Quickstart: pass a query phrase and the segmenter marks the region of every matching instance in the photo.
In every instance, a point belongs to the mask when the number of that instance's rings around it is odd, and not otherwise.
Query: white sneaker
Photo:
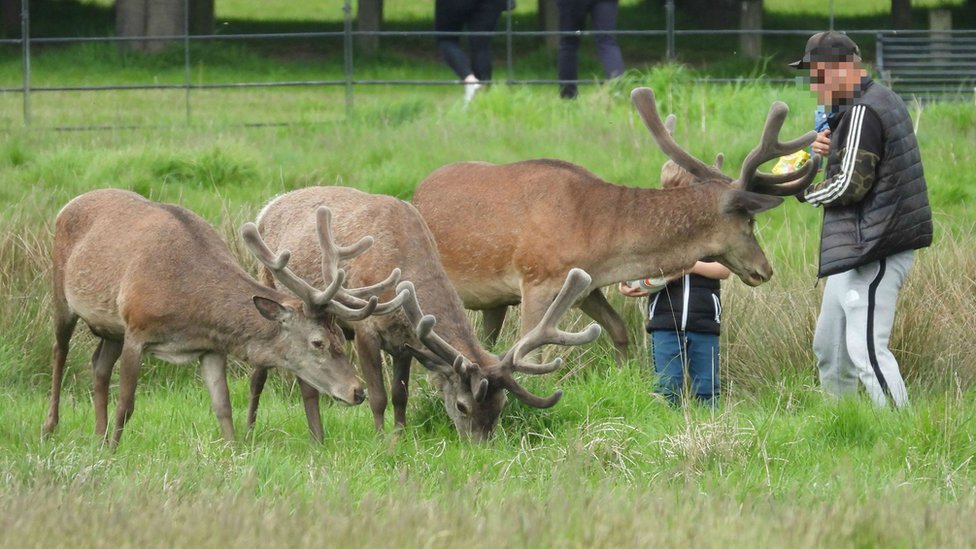
[[[482,86],[478,80],[474,76],[470,76],[465,79],[464,90],[464,102],[466,106],[473,98],[475,94]]]

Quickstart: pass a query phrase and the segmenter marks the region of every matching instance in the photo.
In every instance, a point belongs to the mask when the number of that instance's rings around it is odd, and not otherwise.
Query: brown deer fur
[[[382,430],[387,401],[382,372],[381,350],[393,358],[392,394],[395,426],[404,426],[410,363],[415,355],[430,370],[442,394],[446,410],[460,433],[481,441],[489,436],[504,406],[507,391],[530,405],[547,408],[558,400],[560,392],[546,399],[529,394],[512,377],[512,371],[529,371],[508,360],[500,359],[482,347],[465,315],[463,305],[441,266],[433,238],[420,216],[410,204],[388,196],[374,195],[344,187],[310,187],[291,192],[277,198],[264,208],[258,219],[259,230],[270,245],[291,249],[294,272],[316,283],[321,282],[320,253],[314,242],[310,212],[323,205],[334,211],[333,230],[340,243],[365,232],[377,236],[377,245],[347,264],[348,279],[352,285],[373,285],[394,267],[401,268],[404,279],[413,282],[416,303],[436,319],[437,334],[446,344],[428,350],[416,333],[420,312],[411,317],[403,312],[347,324],[355,331],[355,344],[368,388],[368,394],[376,428]],[[252,391],[252,411],[256,408],[265,374],[256,370]],[[457,353],[464,359],[452,367],[457,358]],[[309,416],[310,425],[320,420]],[[264,282],[273,283],[265,273]]]
[[[592,275],[592,283],[579,307],[607,330],[622,358],[627,348],[627,334],[623,321],[610,306],[599,288],[624,280],[675,274],[691,267],[697,260],[709,257],[721,262],[752,287],[770,279],[773,270],[753,234],[754,215],[782,203],[782,199],[744,189],[754,188],[768,194],[789,194],[803,189],[816,171],[814,162],[789,180],[756,171],[761,161],[808,146],[814,134],[784,144],[776,141],[787,109],[777,102],[771,111],[759,146],[749,155],[737,182],[691,157],[670,140],[670,133],[657,115],[652,93],[647,88],[634,91],[634,102],[656,140],[680,168],[691,171],[698,184],[666,190],[626,187],[607,182],[580,166],[557,160],[531,160],[501,165],[478,162],[464,162],[447,165],[430,174],[417,189],[413,201],[435,237],[445,269],[466,307],[483,311],[489,343],[497,336],[508,306],[521,303],[522,330],[536,323],[570,267],[579,267]]]
[[[115,361],[121,357],[117,415],[111,443],[116,446],[133,411],[136,382],[144,353],[178,364],[200,359],[202,373],[225,439],[235,438],[224,368],[228,354],[260,367],[280,366],[291,370],[317,389],[351,405],[364,400],[363,390],[344,354],[342,334],[331,317],[320,310],[306,312],[308,306],[298,299],[260,284],[241,268],[223,241],[207,222],[183,207],[152,202],[132,192],[115,189],[90,191],[70,201],[57,216],[54,240],[53,265],[53,302],[55,334],[51,402],[44,432],[52,432],[58,424],[61,383],[70,339],[79,317],[100,340],[92,361],[97,434],[106,435],[109,380]]]

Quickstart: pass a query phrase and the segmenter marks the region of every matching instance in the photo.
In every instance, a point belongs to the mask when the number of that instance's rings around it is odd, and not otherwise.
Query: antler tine
[[[632,90],[631,97],[633,102],[646,126],[663,152],[673,161],[699,179],[704,180],[717,179],[723,181],[731,181],[731,179],[719,170],[695,158],[679,146],[673,139],[671,133],[675,122],[671,122],[671,129],[669,130],[667,124],[662,122],[657,111],[656,104],[653,92],[650,88],[642,87]]]
[[[408,296],[403,300],[402,308],[408,319],[415,327],[415,332],[418,338],[425,346],[442,360],[449,364],[454,364],[458,358],[463,358],[462,354],[433,331],[436,324],[436,318],[432,315],[423,313],[416,296],[416,289],[411,281],[403,281],[397,287],[398,292],[408,290]]]
[[[776,101],[771,106],[764,127],[760,142],[747,156],[742,166],[739,177],[732,185],[738,188],[758,192],[762,189],[768,194],[794,194],[799,191],[788,192],[794,185],[781,189],[771,189],[770,185],[778,185],[786,181],[802,180],[809,173],[804,170],[812,170],[812,163],[808,163],[800,172],[789,174],[783,177],[758,172],[759,166],[769,160],[786,155],[807,147],[813,143],[817,135],[815,131],[811,131],[800,137],[784,143],[779,141],[779,135],[789,111],[788,105],[780,101]]]
[[[548,373],[558,368],[562,364],[560,359],[541,365],[523,362],[522,359],[529,353],[545,344],[555,344],[567,346],[585,344],[593,341],[601,334],[601,327],[594,322],[582,332],[572,333],[559,330],[557,326],[559,321],[566,312],[587,289],[592,279],[583,269],[573,268],[569,272],[563,286],[537,326],[524,335],[503,358],[502,362],[516,371],[534,374]]]
[[[246,222],[242,228],[241,233],[247,247],[256,258],[269,269],[278,281],[306,303],[309,308],[314,310],[328,303],[343,282],[345,274],[343,270],[338,270],[334,282],[324,290],[317,290],[287,267],[290,256],[290,251],[283,250],[277,255],[272,252],[260,235],[256,225],[251,222]]]
[[[322,253],[322,269],[323,279],[329,286],[329,290],[334,289],[334,293],[330,296],[330,300],[339,290],[341,285],[335,285],[334,282],[342,271],[339,267],[339,263],[343,259],[339,253],[339,249],[334,240],[332,232],[332,212],[327,207],[321,206],[316,210],[316,223],[319,242]],[[372,237],[363,237],[369,239],[369,243],[366,247],[372,244]],[[363,243],[362,239],[359,244]]]
[[[361,308],[366,306],[369,299],[378,294],[386,292],[392,285],[397,283],[401,275],[400,269],[396,267],[388,278],[380,282],[370,286],[352,289],[343,288],[336,294],[334,301],[346,306],[346,307]],[[378,304],[372,314],[380,316],[392,313],[401,308],[407,296],[406,290],[398,292],[392,300]]]
[[[372,285],[358,288],[347,288],[343,289],[343,293],[348,294],[354,297],[367,300],[369,296],[374,295],[381,294],[392,288],[399,283],[401,275],[401,268],[394,268],[390,275],[382,281]]]
[[[321,247],[325,250],[328,249],[330,253],[330,257],[334,257],[336,262],[355,258],[369,249],[374,242],[373,236],[364,236],[357,243],[347,246],[341,246],[336,243],[333,237],[332,226],[332,213],[330,209],[324,206],[320,206],[316,212],[316,219],[319,230],[319,238]]]
[[[806,189],[817,175],[821,159],[817,154],[797,171],[783,175],[791,178],[783,180],[778,176],[761,173],[757,173],[753,180],[752,190],[759,193],[777,196],[788,196],[797,194]]]

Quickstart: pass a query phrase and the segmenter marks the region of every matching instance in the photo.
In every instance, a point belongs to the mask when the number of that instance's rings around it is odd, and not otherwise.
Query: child
[[[618,290],[628,297],[649,296],[647,330],[651,337],[651,349],[657,381],[657,390],[676,405],[681,402],[686,371],[690,382],[690,394],[706,405],[717,406],[719,394],[719,341],[721,314],[720,281],[730,276],[730,270],[719,263],[698,261],[688,272],[666,279],[645,279],[641,281],[621,282]],[[662,170],[662,188],[671,188],[692,183],[692,177],[669,161]]]

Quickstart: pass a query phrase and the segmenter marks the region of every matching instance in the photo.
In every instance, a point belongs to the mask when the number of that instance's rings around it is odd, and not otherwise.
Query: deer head
[[[536,364],[525,359],[531,352],[546,344],[579,345],[591,342],[599,336],[601,329],[594,323],[581,332],[573,333],[558,330],[557,323],[588,288],[592,278],[582,269],[574,268],[569,273],[559,293],[548,309],[540,323],[522,337],[500,358],[485,354],[486,363],[480,364],[465,356],[446,342],[434,330],[437,320],[431,315],[424,315],[415,297],[404,302],[403,311],[416,329],[416,335],[427,349],[410,348],[412,353],[429,369],[441,374],[440,385],[447,411],[459,432],[479,441],[486,440],[493,431],[506,400],[506,391],[525,404],[538,408],[550,408],[563,396],[560,390],[545,398],[535,395],[522,386],[515,377],[515,373],[538,375],[556,371],[563,364],[560,358],[546,364]],[[415,296],[410,282],[402,282],[397,290],[409,290],[411,296]]]
[[[361,254],[372,245],[374,239],[368,235],[352,246],[340,247],[333,241],[331,227],[331,212],[325,207],[317,211],[317,225],[326,288],[320,291],[286,267],[291,255],[287,249],[275,254],[270,250],[253,223],[246,223],[242,229],[242,235],[249,250],[272,274],[276,280],[301,300],[304,315],[272,300],[254,296],[255,305],[264,317],[280,323],[288,335],[287,341],[281,341],[280,366],[289,369],[320,392],[344,402],[357,404],[363,401],[364,393],[343,349],[345,339],[335,320],[357,321],[372,315],[388,314],[399,309],[409,293],[400,291],[393,300],[380,304],[376,295],[368,295],[374,291],[382,291],[398,281],[400,273],[397,269],[383,282],[372,287],[353,289],[342,288],[345,272],[337,267],[340,261]]]
[[[721,187],[714,195],[718,202],[717,211],[722,217],[721,222],[727,224],[725,234],[736,238],[729,238],[722,244],[724,249],[710,257],[727,266],[747,284],[755,286],[767,281],[772,275],[772,269],[754,236],[754,216],[782,203],[782,197],[799,193],[811,183],[819,167],[819,157],[815,157],[794,173],[777,175],[762,172],[758,169],[763,163],[808,147],[817,137],[813,131],[786,143],[779,141],[779,134],[789,110],[784,102],[774,102],[767,117],[759,144],[745,158],[738,178],[734,180],[721,171],[722,157],[718,156],[714,165],[709,165],[689,154],[673,141],[674,115],[670,115],[666,122],[662,122],[657,110],[653,91],[648,88],[637,88],[630,95],[642,119],[663,152],[670,158],[662,170],[662,177],[673,186],[692,182]]]

